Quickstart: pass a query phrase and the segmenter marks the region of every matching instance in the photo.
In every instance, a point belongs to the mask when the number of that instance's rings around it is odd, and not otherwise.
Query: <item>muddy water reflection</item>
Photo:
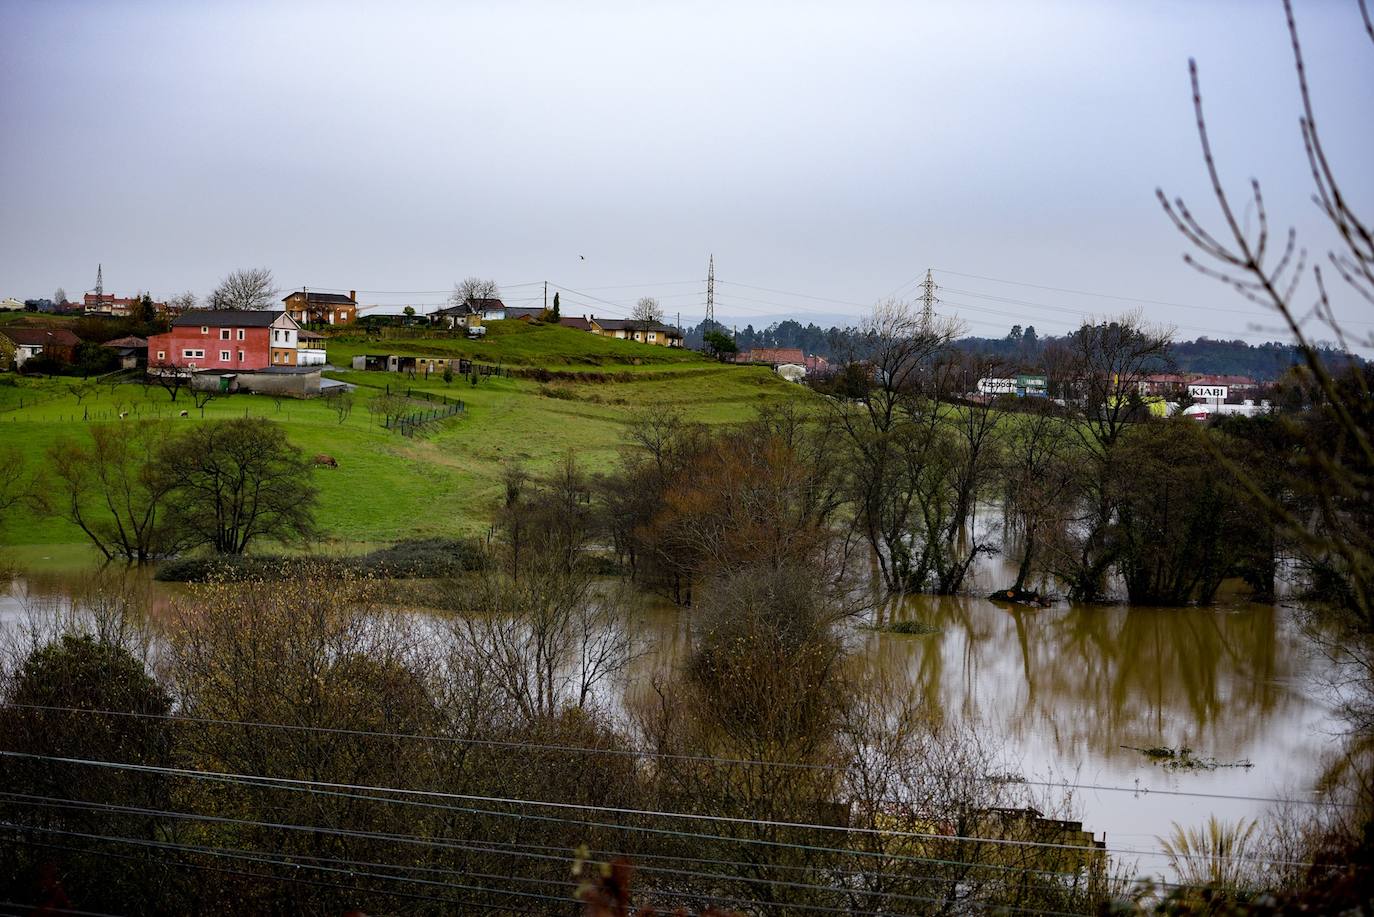
[[[1325,667],[1285,608],[1244,604],[1195,609],[1060,606],[1045,610],[1008,608],[974,597],[911,597],[882,610],[884,617],[919,620],[941,628],[929,636],[909,636],[854,629],[857,665],[882,674],[934,712],[979,723],[1005,744],[1009,768],[1029,778],[1150,789],[1154,794],[1087,790],[1075,794],[1087,827],[1106,836],[1113,847],[1151,848],[1173,821],[1195,824],[1211,813],[1230,819],[1262,813],[1263,801],[1162,795],[1161,790],[1241,796],[1308,796],[1326,755],[1335,749],[1337,725],[1320,696]],[[692,638],[692,612],[660,607],[644,612],[630,630],[638,657],[622,689],[630,697],[653,691],[653,676],[666,673],[688,655]],[[87,582],[84,576],[35,575],[0,587],[0,630],[11,631],[31,614],[62,605]],[[1128,747],[1185,746],[1222,762],[1250,761],[1253,767],[1184,772],[1161,769]],[[143,581],[154,621],[181,587]],[[1159,860],[1144,856],[1139,866],[1153,870]]]
[[[1023,775],[1071,782],[1246,796],[1307,796],[1317,777],[1321,757],[1336,747],[1334,720],[1319,695],[1325,665],[1301,633],[1290,610],[1246,603],[1209,609],[1175,609],[1063,606],[1045,610],[1000,607],[983,599],[912,597],[887,611],[896,619],[917,619],[942,629],[924,638],[872,632],[864,637],[863,663],[904,681],[932,709],[981,723],[1002,739]],[[1080,798],[1090,827],[1107,833],[1115,845],[1147,846],[1175,820],[1192,824],[1211,811],[1228,818],[1259,813],[1263,802],[1084,790]],[[1214,770],[1170,771],[1153,764],[1133,749],[1161,745],[1192,748],[1200,756],[1226,763],[1249,761],[1253,767],[1221,767]]]

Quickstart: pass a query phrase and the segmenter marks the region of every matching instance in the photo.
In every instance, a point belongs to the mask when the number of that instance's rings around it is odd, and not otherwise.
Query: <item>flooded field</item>
[[[1124,856],[1144,873],[1161,871],[1156,837],[1169,833],[1172,823],[1197,824],[1211,814],[1227,819],[1262,816],[1274,798],[1310,799],[1326,758],[1338,748],[1339,725],[1322,696],[1328,665],[1303,634],[1293,609],[1234,601],[1207,608],[1157,608],[1061,605],[1047,609],[1004,607],[981,598],[915,596],[889,606],[881,614],[895,620],[916,620],[937,629],[923,636],[888,633],[855,626],[850,633],[859,666],[884,676],[912,702],[977,726],[1004,748],[1006,769],[1053,798],[1072,785],[1076,816],[1114,851],[1141,851]],[[685,656],[691,643],[691,611],[656,605],[640,614],[632,629],[636,659],[619,692],[647,691],[654,672],[663,672]],[[62,608],[84,580],[77,575],[18,576],[0,594],[0,627],[11,637]],[[1143,753],[1153,747],[1189,748],[1200,766],[1172,767]],[[186,587],[147,582],[153,616]]]

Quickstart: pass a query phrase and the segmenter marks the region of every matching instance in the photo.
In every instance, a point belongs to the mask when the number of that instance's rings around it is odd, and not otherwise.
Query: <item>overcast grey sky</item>
[[[832,319],[904,287],[927,268],[1202,307],[1146,305],[1147,315],[1179,325],[1182,335],[1273,337],[1247,330],[1246,304],[1181,264],[1184,245],[1153,200],[1159,184],[1210,214],[1190,104],[1186,60],[1198,57],[1220,158],[1235,189],[1259,176],[1274,218],[1297,223],[1314,249],[1329,245],[1310,204],[1283,13],[1277,0],[1223,2],[563,3],[159,3],[0,0],[0,298],[89,290],[102,261],[107,291],[206,292],[233,267],[271,266],[281,287],[436,292],[473,273],[502,281],[509,302],[540,294],[546,278],[588,295],[564,294],[565,311],[613,314],[640,295],[656,295],[686,322],[701,318],[707,253],[716,254],[719,316],[759,322],[779,314]],[[1351,196],[1367,215],[1374,211],[1374,55],[1353,0],[1297,0],[1326,139]],[[1002,334],[1014,321],[1061,333],[1082,315],[1115,312],[1129,304],[937,272],[947,304],[978,334]],[[363,302],[437,302],[441,293],[365,293]]]

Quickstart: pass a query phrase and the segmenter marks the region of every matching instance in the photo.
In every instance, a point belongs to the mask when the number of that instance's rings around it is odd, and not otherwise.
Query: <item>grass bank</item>
[[[329,375],[357,385],[352,413],[342,421],[326,398],[304,401],[240,394],[213,400],[201,412],[184,391],[174,403],[163,389],[130,383],[94,386],[84,393],[71,390],[77,380],[3,377],[15,384],[0,383],[0,440],[20,446],[26,476],[38,475],[32,486],[40,489],[47,451],[66,438],[86,437],[92,423],[118,423],[121,411],[131,418],[161,418],[176,427],[239,416],[261,416],[283,423],[292,442],[309,454],[325,453],[337,459],[338,468],[321,468],[313,474],[321,495],[317,519],[328,544],[385,543],[411,538],[478,535],[485,532],[507,462],[520,461],[536,474],[548,470],[569,451],[590,472],[614,467],[630,420],[643,410],[678,410],[694,421],[727,425],[748,420],[761,406],[812,397],[804,388],[785,382],[763,367],[721,366],[691,354],[670,354],[663,348],[601,338],[568,329],[537,325],[533,330],[493,336],[493,341],[556,331],[560,348],[570,346],[563,334],[582,346],[588,360],[605,358],[610,350],[642,359],[642,363],[581,363],[598,369],[586,375],[568,372],[570,363],[552,362],[560,372],[549,379],[491,377],[474,386],[460,378],[447,385],[439,377],[412,381],[399,374],[344,371]],[[9,556],[52,562],[63,555],[90,560],[81,532],[64,520],[22,506],[11,510],[0,526],[0,544],[20,547]],[[367,403],[388,388],[439,393],[466,401],[465,413],[437,423],[413,439],[384,430],[369,413]],[[391,340],[386,352],[419,356],[436,344],[423,339],[415,342]],[[330,359],[343,361],[331,340]],[[444,341],[455,348],[470,342]],[[360,344],[359,352],[377,352]]]

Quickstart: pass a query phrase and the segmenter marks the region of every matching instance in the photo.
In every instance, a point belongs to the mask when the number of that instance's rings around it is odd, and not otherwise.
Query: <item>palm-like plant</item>
[[[1213,815],[1200,827],[1186,828],[1174,822],[1172,834],[1167,838],[1157,838],[1181,884],[1195,888],[1205,887],[1229,897],[1254,888],[1262,880],[1255,863],[1255,855],[1259,852],[1258,821],[1242,819],[1234,823],[1222,821]]]

